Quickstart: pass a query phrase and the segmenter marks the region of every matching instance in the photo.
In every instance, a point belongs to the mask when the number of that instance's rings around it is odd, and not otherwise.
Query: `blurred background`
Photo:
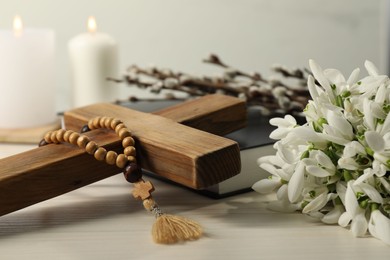
[[[86,30],[87,17],[93,14],[96,18],[98,30],[111,35],[119,45],[120,72],[124,72],[129,65],[136,64],[142,66],[152,64],[194,74],[218,73],[218,69],[200,61],[211,53],[216,53],[232,66],[248,71],[257,71],[267,75],[271,66],[276,63],[282,64],[288,67],[308,67],[308,59],[313,58],[324,68],[332,67],[339,69],[347,76],[355,67],[362,67],[365,59],[372,60],[383,73],[389,73],[388,58],[388,25],[389,3],[385,0],[346,0],[342,1],[336,0],[190,0],[117,0],[106,1],[71,0],[63,1],[55,0],[13,1],[2,0],[0,11],[0,29],[11,28],[14,15],[18,14],[22,17],[25,27],[50,28],[54,30],[56,35],[56,100],[57,112],[69,109],[71,105],[72,92],[69,68],[68,44],[70,39]],[[136,93],[147,95],[139,90],[122,86],[121,92],[124,97]]]

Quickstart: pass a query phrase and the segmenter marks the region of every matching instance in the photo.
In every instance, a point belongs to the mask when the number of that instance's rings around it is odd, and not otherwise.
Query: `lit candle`
[[[4,129],[25,128],[35,127],[50,124],[56,122],[55,101],[55,73],[54,69],[55,45],[55,38],[54,31],[47,29],[24,29],[22,21],[19,16],[15,16],[14,21],[14,30],[0,30],[0,128]]]
[[[119,89],[117,85],[107,80],[107,77],[117,77],[118,71],[118,49],[116,41],[112,37],[105,33],[97,32],[96,22],[94,17],[89,17],[87,25],[88,29],[88,33],[83,33],[70,40],[68,48],[69,50],[71,73],[73,78],[73,105],[77,107],[99,102],[112,102],[118,98]]]

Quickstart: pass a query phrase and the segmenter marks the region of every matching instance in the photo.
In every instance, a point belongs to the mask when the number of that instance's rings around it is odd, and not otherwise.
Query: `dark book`
[[[252,109],[248,109],[248,122],[247,127],[243,128],[225,136],[238,142],[241,152],[241,172],[237,175],[227,180],[207,188],[204,192],[211,196],[219,198],[249,191],[252,191],[251,186],[259,180],[267,177],[269,173],[259,167],[256,160],[262,156],[275,154],[275,151],[273,147],[274,140],[270,139],[269,135],[276,127],[269,125],[269,118],[262,116],[258,110]]]

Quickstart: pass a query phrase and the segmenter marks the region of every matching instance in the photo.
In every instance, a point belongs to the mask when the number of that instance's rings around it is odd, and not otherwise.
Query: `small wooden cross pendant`
[[[134,197],[134,198],[142,200],[144,200],[150,197],[152,192],[154,191],[154,187],[152,183],[150,181],[146,181],[142,180],[141,181],[134,183],[134,187],[132,193]]]

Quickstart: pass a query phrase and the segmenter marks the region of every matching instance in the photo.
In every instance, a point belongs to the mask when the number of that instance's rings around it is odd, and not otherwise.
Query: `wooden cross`
[[[244,102],[236,98],[220,95],[210,95],[149,114],[129,109],[124,107],[106,103],[92,105],[72,110],[64,114],[64,120],[65,128],[78,131],[92,118],[98,116],[116,117],[122,120],[132,132],[137,144],[137,151],[141,167],[180,184],[196,189],[201,189],[222,181],[235,175],[240,172],[240,157],[239,148],[236,142],[216,135],[223,135],[243,127],[246,119],[246,107]],[[83,150],[68,144],[51,144],[0,160],[0,216],[73,190],[111,176],[120,172],[117,167],[97,161]],[[84,133],[105,148],[119,152],[123,149],[120,141],[113,131],[101,129]]]

